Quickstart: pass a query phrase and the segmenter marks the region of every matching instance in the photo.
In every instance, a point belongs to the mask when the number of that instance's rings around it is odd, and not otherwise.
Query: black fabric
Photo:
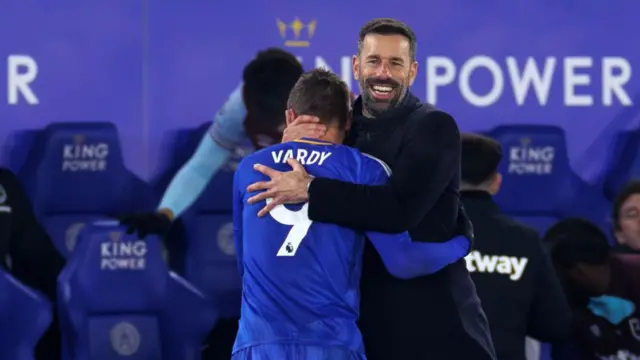
[[[473,239],[472,227],[459,203],[460,155],[460,135],[455,120],[448,114],[420,101],[409,93],[401,104],[373,120],[362,116],[360,98],[354,105],[355,124],[347,139],[347,143],[386,162],[393,172],[389,184],[384,186],[364,186],[327,179],[318,178],[312,181],[309,191],[309,215],[312,220],[339,224],[353,228],[387,232],[409,231],[414,241],[443,242],[461,233]],[[364,253],[361,286],[361,306],[360,327],[364,337],[368,360],[472,359],[476,360],[495,359],[487,323],[473,284],[463,259],[432,275],[408,280],[395,279],[388,273],[375,249],[367,242]]]
[[[503,214],[488,192],[480,191],[462,191],[461,198],[467,213],[474,225],[475,243],[474,251],[468,260],[482,305],[491,326],[492,337],[499,360],[525,360],[524,338],[529,336],[544,342],[555,342],[566,341],[571,336],[571,312],[562,288],[548,257],[544,250],[537,231]],[[506,257],[511,261],[527,262],[519,278],[516,272],[509,272],[510,266],[488,268],[491,257],[495,260]],[[481,266],[476,261],[476,256],[484,258]]]
[[[22,283],[41,292],[55,304],[57,277],[64,265],[64,259],[57,251],[46,232],[36,219],[30,202],[15,174],[6,168],[0,168],[0,205],[4,209],[0,213],[0,261],[3,267]],[[54,310],[54,321],[39,343],[36,349],[36,359],[53,360],[60,358],[60,335],[56,315]]]
[[[172,222],[167,215],[157,212],[148,212],[144,213],[140,213],[118,216],[121,225],[127,227],[127,234],[137,233],[138,237],[142,239],[148,235],[159,235],[164,236],[171,230]]]

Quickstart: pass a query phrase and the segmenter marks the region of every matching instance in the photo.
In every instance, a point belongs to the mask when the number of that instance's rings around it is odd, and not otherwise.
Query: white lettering
[[[318,166],[322,166],[325,161],[332,153],[324,151],[318,151],[314,150],[310,152],[305,149],[296,149],[294,155],[294,150],[290,149],[283,151],[285,150],[273,151],[271,153],[274,163],[286,163],[288,158],[294,158],[303,165],[312,165],[317,163]]]
[[[92,144],[74,144],[64,145],[63,150],[63,154],[62,171],[78,172],[81,171],[89,171],[94,172],[105,171],[107,167],[107,158],[109,154],[109,148],[107,143],[94,143]]]
[[[603,57],[602,72],[602,97],[603,105],[608,106],[612,106],[614,93],[620,103],[624,106],[632,106],[632,101],[623,86],[630,80],[632,72],[631,66],[627,59],[620,57]],[[615,74],[615,70],[619,70],[619,73]]]
[[[454,62],[449,58],[440,56],[428,57],[425,63],[427,63],[426,78],[426,86],[427,102],[434,104],[437,104],[437,92],[438,88],[451,84],[455,79],[456,67]],[[442,68],[442,72],[438,71]]]
[[[541,75],[534,58],[528,57],[522,72],[519,69],[517,59],[513,57],[508,57],[506,61],[509,75],[513,89],[517,105],[523,105],[529,92],[529,89],[532,85],[540,106],[545,106],[548,100],[555,68],[557,61],[555,57],[550,57],[545,60],[543,74]]]
[[[147,246],[146,242],[142,240],[131,242],[127,242],[117,241],[101,243],[100,251],[101,259],[101,263],[100,265],[102,270],[143,270],[146,266],[145,258],[147,253]]]
[[[576,73],[576,69],[582,69],[591,67],[593,63],[592,59],[589,57],[567,57],[564,62],[564,94],[565,104],[568,106],[592,106],[594,102],[592,96],[588,94],[576,94],[575,91],[577,86],[588,86],[591,81],[589,74],[580,74]]]
[[[528,262],[528,258],[502,255],[490,255],[482,254],[478,251],[473,251],[465,257],[466,264],[469,272],[492,273],[496,273],[508,276],[512,281],[516,281],[520,280],[524,273]]]
[[[18,104],[20,94],[29,105],[36,105],[40,102],[30,85],[36,78],[38,73],[38,65],[34,59],[27,55],[12,55],[8,57],[7,66],[7,96],[8,104],[13,105]]]
[[[504,88],[504,77],[499,65],[491,58],[487,56],[478,56],[472,58],[462,66],[459,77],[459,85],[461,93],[471,104],[477,107],[484,107],[492,105],[499,100]],[[470,79],[474,71],[481,67],[486,68],[491,74],[493,80],[492,82],[492,86],[488,93],[484,95],[477,95],[471,88]]]
[[[505,76],[507,76],[516,104],[522,107],[532,91],[535,95],[540,106],[547,106],[553,91],[554,78],[558,70],[562,72],[562,77],[558,85],[562,87],[558,95],[562,95],[562,105],[570,107],[595,106],[597,96],[602,106],[612,106],[618,102],[624,106],[633,106],[632,101],[625,86],[629,84],[632,74],[632,64],[624,57],[604,57],[600,59],[589,57],[567,57],[560,59],[550,56],[537,60],[528,56],[523,63],[512,55],[501,59],[481,55],[471,57],[457,64],[450,58],[442,56],[426,57],[426,98],[428,102],[436,104],[439,99],[439,90],[456,85],[460,95],[467,103],[477,107],[491,106],[501,99],[505,91]],[[478,68],[486,68],[491,77],[490,89],[484,94],[479,94],[473,90],[473,76]],[[597,61],[602,65],[600,94],[593,87],[592,76]],[[558,61],[562,61],[562,67],[558,66]]]
[[[508,172],[520,175],[547,175],[552,173],[553,169],[553,162],[555,158],[555,148],[552,146],[541,147],[527,146],[521,147],[511,147],[509,150],[509,155]]]

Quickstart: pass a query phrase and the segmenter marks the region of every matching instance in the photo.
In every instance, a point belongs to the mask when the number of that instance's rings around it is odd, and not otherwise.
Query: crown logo
[[[85,135],[81,134],[77,134],[79,135],[74,135],[73,138],[74,143],[78,144],[82,144],[83,143],[85,139]]]
[[[122,234],[121,232],[109,232],[109,236],[111,241],[115,243],[115,242],[119,242],[121,240]]]
[[[526,147],[531,144],[531,138],[527,137],[524,137],[520,139],[520,141],[523,147]]]
[[[313,20],[305,24],[296,16],[293,21],[288,24],[276,18],[276,24],[279,30],[280,35],[285,41],[284,45],[288,47],[308,47],[310,44],[310,39],[314,36],[317,26],[317,21]],[[287,38],[288,29],[291,29],[293,37],[288,39]],[[306,30],[306,40],[301,38],[303,34],[303,30]]]

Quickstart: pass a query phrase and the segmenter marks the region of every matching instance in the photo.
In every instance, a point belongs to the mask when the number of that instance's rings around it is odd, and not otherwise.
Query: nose
[[[382,62],[382,64],[378,67],[377,71],[376,76],[383,79],[389,78],[391,75],[389,62]]]

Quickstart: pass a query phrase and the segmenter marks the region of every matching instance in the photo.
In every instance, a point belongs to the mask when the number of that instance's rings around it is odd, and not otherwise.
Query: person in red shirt
[[[631,359],[640,358],[640,282],[636,277],[640,272],[640,256],[633,254],[618,254],[613,252],[606,236],[596,225],[581,219],[565,219],[553,226],[545,235],[544,242],[549,246],[551,258],[563,285],[574,316],[574,331],[572,343],[554,346],[554,360],[577,359],[583,360],[596,359]]]

